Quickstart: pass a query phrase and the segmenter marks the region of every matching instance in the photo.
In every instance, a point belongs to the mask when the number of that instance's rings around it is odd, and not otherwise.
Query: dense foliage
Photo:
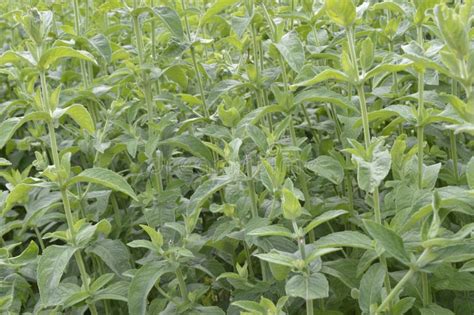
[[[1,48],[0,53],[0,314],[329,314],[403,314],[474,315],[474,119],[474,6],[472,1],[400,0],[387,1],[327,0],[73,0],[5,0],[0,3]]]

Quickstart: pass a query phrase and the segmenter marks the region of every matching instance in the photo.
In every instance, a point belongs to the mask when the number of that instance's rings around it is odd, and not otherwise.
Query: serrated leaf
[[[336,232],[322,237],[318,239],[315,243],[316,246],[323,247],[352,247],[366,249],[373,249],[372,242],[370,238],[363,234],[359,232],[353,231],[342,231],[340,232]]]
[[[89,39],[89,43],[96,51],[105,61],[105,62],[110,63],[112,58],[112,49],[110,43],[108,39],[105,35],[101,34],[98,34]]]
[[[346,82],[348,81],[348,77],[342,72],[337,70],[331,69],[327,69],[316,75],[311,79],[300,82],[297,83],[290,86],[290,89],[294,90],[295,89],[302,86],[309,86],[314,85],[321,82],[332,79],[338,81]]]
[[[194,136],[188,135],[180,135],[175,137],[174,137],[161,141],[158,145],[171,145],[177,147],[186,151],[198,157],[203,158],[211,163],[213,160],[212,153],[202,142],[202,141]]]
[[[172,9],[168,7],[158,7],[153,9],[155,13],[171,32],[174,36],[181,40],[185,39],[184,38],[184,34],[182,25],[181,20],[178,14]]]
[[[19,128],[25,123],[29,121],[38,120],[50,120],[50,115],[45,112],[35,112],[26,115],[23,117],[15,117],[9,118],[0,123],[0,131],[1,129],[0,138],[0,150],[8,142],[18,128]]]
[[[285,286],[285,290],[287,295],[293,297],[299,297],[308,300],[318,299],[325,298],[329,296],[329,284],[326,278],[323,274],[319,273],[314,273],[308,276],[306,275],[296,275],[288,280]]]
[[[58,109],[54,112],[54,116],[58,118],[62,117],[63,115],[67,115],[75,121],[81,128],[86,130],[89,134],[93,134],[95,131],[95,125],[89,112],[83,105],[79,104],[73,104],[63,109]]]
[[[249,231],[247,235],[254,236],[281,236],[289,238],[293,238],[293,233],[288,229],[282,226],[276,225],[272,225],[268,226],[262,227]]]
[[[349,212],[342,210],[331,210],[326,212],[325,212],[312,220],[312,221],[305,226],[304,231],[306,233],[307,233],[323,223],[324,223],[337,217],[345,214]]]
[[[395,232],[388,228],[378,223],[367,220],[363,220],[364,224],[370,235],[384,248],[386,252],[400,261],[405,264],[409,264],[410,260],[409,256],[404,246],[403,240]]]
[[[335,159],[329,156],[323,155],[315,159],[306,163],[305,167],[317,174],[325,178],[338,186],[343,181],[344,177],[344,170],[340,163]]]
[[[162,261],[160,262],[150,262],[142,266],[135,274],[130,284],[128,291],[128,310],[130,315],[146,315],[147,297],[151,290],[160,277],[167,273],[172,272],[171,268],[166,264],[168,263]]]
[[[370,313],[370,306],[373,304],[379,304],[381,301],[381,294],[383,286],[385,275],[385,269],[382,265],[377,263],[371,266],[361,278],[359,290],[360,294],[359,299],[359,303],[361,310],[365,313]]]
[[[38,287],[41,300],[44,305],[50,305],[50,299],[54,297],[58,288],[62,276],[72,256],[73,256],[77,249],[69,246],[65,246],[51,245],[46,248],[39,259],[37,268],[38,280]]]
[[[199,209],[205,201],[217,191],[233,181],[231,177],[227,176],[222,176],[214,179],[210,179],[205,182],[198,187],[192,195],[188,204],[187,211],[188,214],[192,214],[199,210]]]
[[[74,58],[83,60],[91,62],[97,65],[97,63],[93,55],[86,51],[80,50],[76,50],[72,48],[63,46],[59,46],[57,47],[53,47],[45,51],[41,57],[38,63],[38,67],[43,70],[47,70],[54,63],[58,60],[64,58]]]
[[[272,250],[272,251],[268,253],[257,254],[253,255],[255,256],[264,261],[265,261],[276,264],[291,267],[294,267],[293,262],[297,259],[291,255],[293,254],[285,253],[280,251],[274,250]]]
[[[110,170],[102,168],[96,167],[94,168],[87,169],[75,176],[67,182],[67,186],[69,186],[79,182],[85,182],[97,184],[107,187],[113,190],[121,192],[131,197],[132,199],[137,200],[137,196],[131,187],[123,177],[116,173]]]
[[[241,0],[217,0],[205,13],[203,17],[201,19],[201,23],[205,23],[209,21],[210,18],[224,10],[229,7],[240,1]]]
[[[275,46],[293,71],[299,73],[304,64],[305,60],[304,48],[297,34],[294,30],[285,34],[281,39],[279,43],[275,44]]]
[[[91,246],[87,248],[87,251],[96,255],[115,273],[120,276],[128,270],[132,268],[130,261],[130,253],[127,247],[119,240],[102,239],[93,243]]]

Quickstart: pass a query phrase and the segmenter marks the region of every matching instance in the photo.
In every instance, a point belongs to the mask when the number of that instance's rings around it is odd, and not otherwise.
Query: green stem
[[[380,201],[379,190],[377,186],[374,190],[373,195],[373,202],[374,214],[375,222],[379,223],[380,225],[382,222],[380,206]]]
[[[187,288],[182,271],[180,267],[178,267],[175,272],[178,282],[181,295],[182,298],[186,301],[188,301],[188,292]]]
[[[377,309],[375,313],[376,315],[385,310],[389,306],[391,302],[400,292],[403,288],[407,281],[415,274],[415,270],[411,267],[408,271],[397,284],[393,289],[387,296],[380,305]],[[432,250],[430,248],[426,248],[419,257],[416,262],[414,266],[423,267],[426,263],[426,258]]]
[[[423,163],[424,155],[423,157],[424,131],[423,121],[424,105],[424,73],[422,69],[418,74],[418,112],[417,110],[418,118],[417,134],[418,150],[418,188],[421,190],[423,187]],[[421,24],[417,28],[417,40],[419,45],[423,48],[423,34]]]
[[[251,159],[250,157],[247,157],[246,166],[246,170],[248,178],[248,188],[251,201],[251,209],[253,219],[258,217],[258,208],[256,194],[255,188],[255,184],[253,178],[252,166]]]
[[[393,289],[387,296],[382,303],[377,309],[375,313],[378,314],[386,309],[387,307],[391,302],[400,292],[404,286],[407,281],[413,276],[415,272],[414,270],[410,268],[409,270],[397,284]]]
[[[431,300],[430,287],[427,273],[421,273],[422,291],[423,296],[422,297],[423,301],[423,306],[427,306],[427,305],[431,304]]]
[[[361,115],[363,129],[365,149],[367,150],[369,148],[371,140],[370,137],[370,128],[368,116],[368,112],[363,82],[356,82],[356,87],[359,98]],[[355,43],[353,29],[348,27],[347,34],[347,41],[348,39],[350,57],[357,74],[359,75],[359,70],[355,50]],[[382,223],[381,213],[380,206],[379,188],[375,187],[373,195],[373,199],[374,217],[376,222]],[[387,262],[385,256],[381,255],[379,259],[381,263],[384,267],[386,271],[384,279],[384,284],[386,288],[387,292],[392,292],[391,288],[390,279],[388,273],[388,269]]]
[[[303,165],[298,152],[297,163],[297,178],[305,198],[305,205],[310,212],[311,210],[311,206],[309,190],[307,184],[303,169]],[[279,57],[279,63],[282,70],[282,75],[284,86],[285,94],[290,94],[289,87],[289,83],[283,58],[280,54]],[[293,121],[293,114],[290,113],[289,130],[292,143],[293,146],[298,146],[295,127]],[[289,104],[287,103],[287,108],[289,108]],[[287,102],[288,102],[288,98],[286,98]]]
[[[207,103],[205,96],[203,84],[200,71],[199,70],[196,57],[194,46],[192,45],[192,41],[190,27],[189,22],[187,16],[187,14],[184,14],[184,18],[185,22],[186,30],[190,44],[190,48],[193,66],[195,71],[198,83],[199,91],[200,91],[201,101],[202,110],[206,118],[210,117],[209,111]],[[182,8],[183,6],[183,11],[186,11],[186,2],[185,0],[181,0]]]
[[[455,131],[450,130],[449,133],[450,142],[451,156],[453,163],[453,168],[455,180],[456,183],[459,183],[459,177],[458,164],[456,136],[454,132]]]
[[[456,134],[451,129],[449,132],[451,157],[453,162],[453,168],[455,179],[456,184],[460,183],[459,182],[458,160],[457,151],[457,143]],[[456,96],[457,96],[458,92],[457,89],[457,85],[456,80],[455,82],[453,78],[452,83],[452,94]]]
[[[358,85],[357,88],[357,92],[359,97],[360,105],[361,116],[363,128],[364,140],[365,147],[366,149],[369,147],[370,143],[370,128],[369,124],[368,113],[364,89],[362,85]]]
[[[43,252],[45,250],[45,246],[42,238],[41,232],[39,230],[37,226],[35,226],[34,229],[36,236],[40,245],[41,252]]]
[[[65,186],[60,172],[61,166],[55,130],[53,123],[50,119],[47,123],[49,136],[50,138],[51,152],[55,169],[57,176],[57,181],[60,188],[61,196],[62,200],[67,223],[73,244],[74,246],[76,233],[74,226],[74,222],[71,208],[69,198],[67,194],[67,190]],[[89,287],[90,278],[86,270],[80,250],[78,250],[74,254],[85,290],[88,291]],[[53,110],[50,105],[45,72],[41,70],[40,75],[40,80],[43,102],[43,107],[48,110],[52,118]],[[95,305],[92,303],[87,303],[92,315],[96,315],[97,311]]]
[[[300,251],[301,259],[304,260],[306,259],[305,244],[305,240],[304,236],[300,236],[297,240],[299,251]],[[306,311],[307,315],[313,315],[314,313],[313,304],[313,300],[311,299],[306,299]],[[299,234],[299,228],[296,221],[292,219],[292,226],[295,233],[295,234]],[[309,276],[308,271],[309,270],[304,271],[308,274],[304,276]],[[306,266],[305,269],[307,269]]]
[[[251,254],[250,249],[246,241],[245,240],[243,241],[244,247],[244,251],[245,249],[247,263],[249,271],[250,278],[253,279],[255,278],[255,274],[254,272],[252,263],[251,258]],[[264,271],[262,267],[262,276],[264,276]]]
[[[82,32],[80,20],[80,16],[79,5],[78,0],[74,0],[73,2],[74,20],[74,27],[76,35],[79,36],[83,33]],[[83,79],[84,86],[87,90],[89,88],[90,84],[87,70],[86,63],[84,60],[80,60],[81,75]]]

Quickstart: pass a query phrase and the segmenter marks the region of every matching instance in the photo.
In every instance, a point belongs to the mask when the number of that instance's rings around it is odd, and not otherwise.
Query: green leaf
[[[50,300],[58,294],[58,287],[62,276],[71,258],[77,249],[69,246],[49,245],[44,251],[39,259],[37,269],[38,280],[37,281],[42,304],[46,306],[50,304]]]
[[[6,198],[4,206],[2,210],[1,215],[5,215],[15,204],[20,204],[26,201],[29,193],[33,188],[38,187],[47,186],[47,184],[43,182],[39,182],[35,181],[28,177],[25,181],[14,186],[8,194]]]
[[[442,307],[436,304],[431,304],[426,307],[421,308],[419,309],[420,313],[420,315],[455,315],[453,312],[448,309]]]
[[[142,266],[135,274],[130,284],[128,292],[128,310],[130,315],[146,315],[147,296],[160,277],[167,273],[172,272],[172,269],[168,266],[166,262],[161,261],[159,262],[150,262]]]
[[[352,0],[325,0],[325,9],[327,14],[333,22],[337,24],[346,28],[353,24],[356,18],[356,8]]]
[[[366,70],[370,68],[372,65],[374,60],[374,56],[375,50],[374,45],[370,37],[368,37],[364,40],[363,40],[361,44],[360,61],[362,68]]]
[[[116,173],[110,170],[102,168],[97,167],[84,170],[84,171],[77,175],[67,182],[67,186],[70,186],[76,183],[81,182],[87,182],[101,185],[111,189],[117,191],[124,193],[131,197],[132,199],[137,200],[137,196],[131,187],[123,177]]]
[[[316,102],[323,103],[328,102],[340,107],[340,108],[345,110],[349,110],[353,112],[358,112],[358,110],[350,101],[347,97],[345,97],[338,93],[323,87],[319,88],[316,88],[303,91],[297,94],[294,100],[294,104],[298,104],[306,102]]]
[[[348,82],[349,80],[347,76],[342,72],[337,70],[331,69],[327,69],[323,71],[316,75],[311,79],[296,83],[297,84],[290,85],[290,90],[294,90],[299,87],[306,86],[311,86],[324,81],[332,79],[337,81]]]
[[[72,48],[63,46],[59,46],[57,47],[53,47],[44,52],[40,59],[38,63],[38,67],[43,70],[47,70],[54,63],[58,60],[62,58],[75,58],[91,62],[97,65],[95,58],[89,52],[81,50],[76,50]]]
[[[262,260],[272,263],[276,264],[290,267],[294,267],[294,266],[293,262],[297,260],[296,259],[292,254],[287,253],[276,250],[273,250],[268,253],[257,254],[253,255],[255,256]]]
[[[87,249],[87,253],[92,253],[96,255],[114,272],[119,276],[120,276],[128,270],[132,269],[130,262],[130,253],[127,247],[120,240],[102,239],[95,242],[89,247]]]
[[[237,302],[232,302],[232,305],[236,306],[245,310],[249,312],[257,312],[257,314],[266,314],[267,312],[266,308],[256,302],[252,301],[235,301]]]
[[[474,157],[471,157],[471,158],[468,163],[466,169],[466,175],[469,186],[472,189],[474,189]]]
[[[285,34],[281,39],[279,43],[274,45],[294,72],[299,73],[304,64],[305,60],[304,48],[297,34],[294,30]]]
[[[0,65],[11,64],[15,64],[20,65],[21,63],[25,63],[31,66],[35,66],[36,62],[31,53],[24,51],[25,52],[20,52],[10,51],[10,50],[0,55]]]
[[[437,5],[434,9],[434,14],[436,25],[437,25],[444,40],[450,49],[457,53],[459,59],[463,58],[469,53],[470,49],[470,41],[469,36],[468,29],[462,20],[459,14],[457,14],[455,10],[450,8],[443,4],[444,5]]]
[[[378,65],[366,73],[363,80],[367,80],[380,74],[385,73],[389,73],[402,71],[409,67],[412,63],[408,63],[404,64],[382,64]]]
[[[95,125],[89,112],[83,105],[79,104],[73,104],[66,108],[60,109],[56,109],[54,113],[54,117],[58,119],[64,115],[67,115],[75,121],[81,128],[86,130],[89,134],[93,134],[95,131]]]
[[[323,274],[319,273],[314,273],[308,276],[306,275],[296,275],[291,278],[287,282],[285,286],[285,290],[287,295],[293,297],[299,297],[307,300],[320,299],[325,298],[329,296],[329,284],[326,278]]]
[[[184,38],[184,34],[182,25],[181,20],[178,14],[172,9],[168,7],[159,7],[153,9],[155,13],[167,27],[171,32],[174,36],[181,40],[185,39]]]
[[[450,263],[460,262],[472,259],[474,258],[474,244],[470,243],[465,244],[457,244],[440,248],[434,249],[431,256],[430,255],[431,260],[439,262]]]
[[[405,264],[409,264],[410,260],[409,256],[404,246],[403,241],[395,232],[388,228],[387,228],[380,224],[372,221],[367,220],[363,220],[364,225],[369,233],[373,238],[379,244],[384,248],[386,252],[400,261]]]
[[[161,233],[153,228],[150,227],[146,225],[140,225],[141,228],[147,233],[151,240],[153,244],[156,248],[160,248],[163,244],[163,237]]]
[[[388,150],[384,148],[382,142],[378,142],[380,143],[376,144],[370,159],[365,159],[359,156],[353,154],[352,159],[356,162],[357,166],[357,181],[360,188],[367,192],[372,193],[374,192],[375,188],[379,187],[382,182],[390,171],[391,163],[391,156]]]
[[[413,306],[416,300],[416,298],[412,297],[406,297],[399,300],[399,301],[392,306],[393,314],[402,315],[408,312]]]
[[[330,156],[322,155],[314,160],[310,161],[305,164],[305,167],[309,169],[314,172],[314,173],[323,177],[335,184],[338,185],[343,182],[344,176],[344,170],[339,161]]]
[[[202,205],[205,201],[217,191],[233,181],[231,177],[227,176],[221,176],[216,178],[208,180],[199,186],[194,192],[189,201],[187,208],[187,213],[188,215],[196,212]]]
[[[164,140],[159,143],[159,145],[170,145],[184,150],[190,153],[195,156],[202,158],[210,162],[214,161],[213,160],[212,154],[210,150],[203,144],[201,140],[200,140],[194,136],[190,135],[180,135],[175,137]]]
[[[366,249],[373,249],[372,242],[370,238],[363,234],[359,232],[353,231],[342,231],[329,234],[318,239],[315,243],[316,246],[323,247],[350,247]]]
[[[230,19],[230,23],[232,27],[232,28],[239,38],[243,38],[242,37],[245,32],[245,31],[252,20],[252,18],[248,16],[243,17],[233,16]]]
[[[286,188],[281,189],[282,199],[282,205],[283,215],[286,219],[290,220],[294,220],[299,217],[302,213],[302,208],[300,203],[294,192]]]
[[[305,234],[312,230],[323,223],[324,223],[337,217],[345,214],[349,212],[342,210],[331,210],[326,212],[325,212],[312,220],[312,221],[305,226],[304,231]]]
[[[0,123],[0,130],[2,131],[0,134],[0,150],[8,142],[18,128],[19,128],[25,123],[29,121],[38,120],[44,120],[46,121],[50,119],[50,115],[45,112],[34,112],[27,115],[23,117],[15,117],[9,118]]]
[[[108,39],[105,35],[101,34],[97,34],[88,40],[89,45],[103,58],[105,62],[109,63],[111,62],[112,54],[112,49],[110,43]]]
[[[380,264],[378,263],[371,266],[363,276],[360,282],[359,293],[360,291],[359,299],[359,303],[361,310],[365,313],[370,314],[370,306],[373,304],[379,304],[381,301],[381,295],[384,282],[385,274],[385,268]]]
[[[253,236],[281,236],[289,238],[293,238],[293,233],[288,229],[282,226],[278,225],[272,225],[268,226],[262,227],[249,231],[248,235]]]
[[[3,166],[9,166],[13,164],[8,160],[4,158],[1,158],[0,156],[0,167]]]
[[[398,4],[396,2],[388,1],[389,2],[384,2],[376,3],[370,7],[370,10],[374,11],[379,10],[389,10],[395,13],[400,14],[404,14],[405,12],[403,8]]]
[[[207,105],[210,106],[214,105],[219,99],[222,96],[226,93],[227,93],[231,90],[242,86],[243,84],[242,82],[235,80],[222,80],[224,81],[219,81],[212,89],[209,94],[207,100]]]
[[[200,23],[203,24],[209,21],[213,16],[217,14],[240,1],[241,0],[217,0],[205,13],[203,17],[201,19]]]

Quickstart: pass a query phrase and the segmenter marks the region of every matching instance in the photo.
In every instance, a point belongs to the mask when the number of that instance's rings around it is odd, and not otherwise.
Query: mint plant
[[[1,2],[0,99],[0,314],[9,314],[367,314],[473,314],[474,210],[474,41],[472,1],[254,0],[183,1],[127,0],[35,1],[5,1]]]

